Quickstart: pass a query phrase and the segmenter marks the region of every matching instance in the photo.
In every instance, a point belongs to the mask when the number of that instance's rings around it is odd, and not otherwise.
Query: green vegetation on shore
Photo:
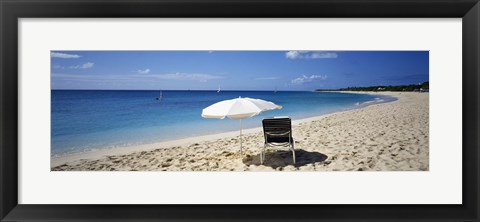
[[[351,87],[336,89],[335,90],[329,89],[318,89],[314,91],[423,91],[421,92],[426,91],[428,92],[429,87],[429,83],[428,81],[421,84],[402,85],[392,86],[385,86],[381,85],[377,86],[361,87]]]

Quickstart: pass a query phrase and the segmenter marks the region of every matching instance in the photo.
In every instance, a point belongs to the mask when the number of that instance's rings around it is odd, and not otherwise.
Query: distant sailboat
[[[277,87],[275,87],[274,93],[277,93]]]
[[[219,85],[217,92],[218,94],[221,90],[220,86]]]
[[[160,96],[155,99],[158,100],[160,100],[158,101],[162,100],[163,95],[162,91],[160,91],[159,95]]]

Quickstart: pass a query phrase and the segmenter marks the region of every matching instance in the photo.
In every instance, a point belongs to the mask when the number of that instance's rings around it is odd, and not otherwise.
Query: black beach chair
[[[264,136],[265,140],[264,147],[262,151],[260,156],[261,160],[261,164],[263,164],[265,157],[265,152],[268,147],[283,148],[287,148],[292,151],[293,157],[293,162],[295,165],[295,146],[294,148],[295,143],[293,137],[292,138],[291,119],[288,117],[272,117],[270,118],[266,118],[262,120]]]

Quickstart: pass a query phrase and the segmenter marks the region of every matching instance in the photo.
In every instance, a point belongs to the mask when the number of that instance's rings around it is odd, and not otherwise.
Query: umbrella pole
[[[241,155],[243,155],[242,148],[242,127],[243,129],[242,119],[240,119],[240,151]]]

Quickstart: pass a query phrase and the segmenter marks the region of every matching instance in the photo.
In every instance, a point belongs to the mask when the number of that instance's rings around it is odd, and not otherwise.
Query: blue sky
[[[429,80],[429,51],[424,51],[51,51],[51,89],[118,89],[141,90],[216,90],[219,86],[223,90],[299,90],[334,89],[355,86],[418,84]]]

